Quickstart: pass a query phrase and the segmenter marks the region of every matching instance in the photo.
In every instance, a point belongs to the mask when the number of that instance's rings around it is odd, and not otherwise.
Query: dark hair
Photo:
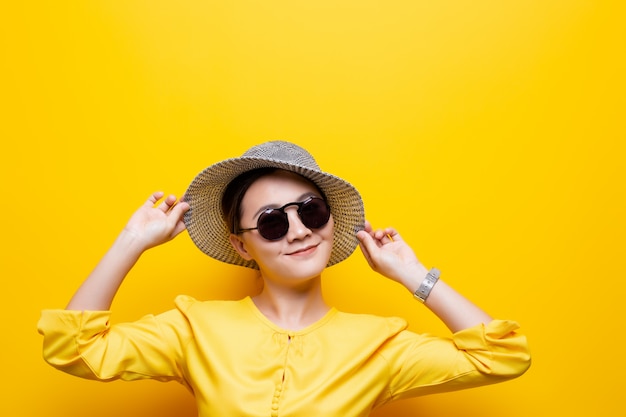
[[[251,170],[243,173],[238,176],[228,184],[223,194],[221,204],[223,217],[229,229],[230,233],[236,233],[240,228],[239,222],[241,215],[241,203],[246,192],[253,183],[260,178],[280,170],[280,168],[268,167]],[[321,197],[326,201],[326,197],[322,190],[312,181],[305,177],[301,177],[314,185],[319,192]]]
[[[278,168],[269,167],[254,169],[243,173],[230,182],[226,188],[222,197],[222,213],[225,221],[231,233],[235,233],[239,228],[240,209],[241,203],[245,194],[251,185],[257,180],[262,177],[275,172]]]

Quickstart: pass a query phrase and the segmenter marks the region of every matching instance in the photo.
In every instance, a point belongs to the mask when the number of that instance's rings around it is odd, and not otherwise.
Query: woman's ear
[[[246,251],[244,242],[243,241],[238,235],[234,234],[230,234],[229,239],[231,244],[234,248],[239,254],[240,256],[246,260],[252,260],[252,258],[248,252]]]

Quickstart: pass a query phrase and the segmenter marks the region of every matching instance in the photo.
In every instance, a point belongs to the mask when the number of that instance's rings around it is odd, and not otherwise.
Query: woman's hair
[[[273,173],[279,170],[279,168],[269,167],[250,170],[239,175],[229,183],[224,192],[221,203],[223,217],[231,233],[236,233],[240,228],[239,222],[241,214],[241,203],[246,192],[253,183],[260,178]],[[322,198],[326,201],[326,197],[316,184],[307,178],[303,177],[317,188]]]
[[[271,173],[275,172],[277,168],[270,167],[268,168],[260,168],[251,170],[243,173],[230,182],[226,188],[222,197],[222,213],[225,221],[231,233],[236,233],[239,229],[239,220],[241,215],[240,211],[241,203],[246,192],[253,183],[260,178]]]

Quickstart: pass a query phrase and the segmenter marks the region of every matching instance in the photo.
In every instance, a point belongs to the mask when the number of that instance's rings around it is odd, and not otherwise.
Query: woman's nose
[[[289,223],[289,228],[287,234],[287,238],[289,241],[294,240],[301,239],[307,236],[312,233],[311,229],[307,228],[303,223],[298,213],[297,207],[290,207],[285,210]]]

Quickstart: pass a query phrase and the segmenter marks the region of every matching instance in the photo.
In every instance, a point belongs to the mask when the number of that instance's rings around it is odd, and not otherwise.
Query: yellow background
[[[174,382],[98,383],[67,376],[47,366],[41,358],[41,339],[35,328],[41,308],[62,308],[138,205],[156,189],[181,194],[196,173],[215,161],[239,155],[250,146],[269,139],[290,139],[310,150],[323,168],[351,181],[364,195],[367,216],[376,226],[396,226],[426,265],[439,267],[447,281],[497,317],[519,320],[530,341],[535,361],[526,375],[504,384],[399,402],[376,412],[375,416],[436,416],[513,417],[569,415],[623,416],[625,268],[625,50],[624,7],[620,1],[544,0],[509,1],[331,0],[115,1],[5,2],[0,13],[2,102],[0,174],[2,183],[1,320],[3,386],[0,416],[195,416],[192,397]],[[174,295],[185,293],[203,299],[240,297],[254,290],[251,274],[203,256],[185,235],[146,254],[129,277],[114,304],[114,320],[127,320],[171,308]],[[404,290],[369,271],[359,252],[326,272],[325,289],[328,299],[343,310],[405,316],[415,330],[447,334],[445,328]]]

